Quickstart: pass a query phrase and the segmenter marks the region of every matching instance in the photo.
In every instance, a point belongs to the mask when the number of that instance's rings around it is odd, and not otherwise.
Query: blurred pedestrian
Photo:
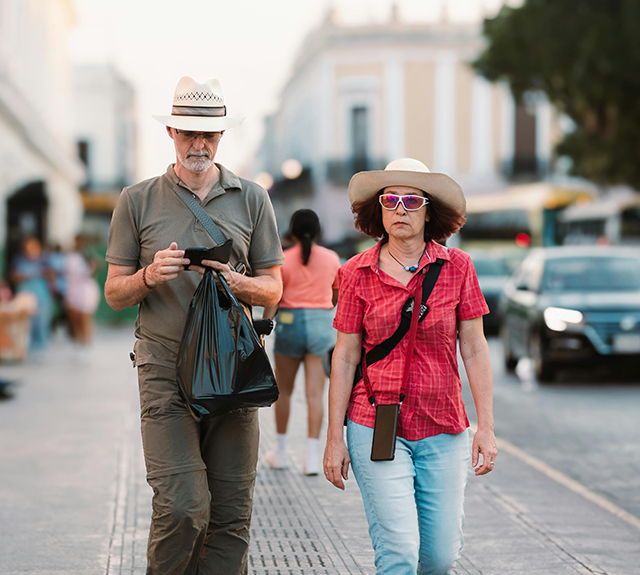
[[[52,329],[55,330],[60,325],[67,323],[65,304],[66,280],[66,266],[67,256],[58,242],[49,247],[47,258],[47,264],[51,273],[50,282],[50,290],[54,303],[54,311],[52,321]]]
[[[297,210],[291,217],[288,236],[295,244],[284,251],[285,262],[281,269],[283,282],[283,295],[278,307],[265,309],[264,317],[273,318],[278,312],[278,320],[276,326],[274,351],[276,374],[280,395],[275,405],[277,440],[276,449],[265,456],[266,463],[277,470],[287,468],[289,464],[287,453],[287,434],[291,397],[298,368],[304,362],[305,386],[308,415],[308,437],[303,473],[307,475],[317,475],[319,471],[318,444],[323,417],[323,397],[325,377],[322,358],[335,343],[335,331],[332,326],[333,309],[337,300],[337,271],[341,265],[338,254],[317,244],[321,231],[318,215],[312,209]]]
[[[22,239],[20,254],[15,258],[10,276],[11,280],[16,287],[16,294],[25,292],[33,294],[37,298],[38,308],[32,319],[30,349],[36,360],[41,360],[48,344],[53,308],[53,300],[48,283],[49,275],[47,261],[42,252],[41,242],[35,237],[27,236]]]
[[[24,291],[14,295],[7,281],[0,277],[0,361],[24,361],[28,354],[28,348],[30,341],[31,319],[38,309],[38,302],[36,297],[32,292]]]
[[[492,418],[492,386],[488,346],[483,334],[482,316],[488,312],[470,257],[458,249],[448,249],[438,243],[457,231],[464,222],[465,200],[461,187],[445,174],[431,174],[423,163],[409,158],[391,162],[384,171],[360,172],[351,179],[348,191],[357,228],[380,241],[376,246],[350,259],[339,271],[339,302],[334,324],[339,333],[332,363],[329,397],[329,421],[323,469],[328,480],[342,490],[351,462],[363,499],[374,549],[377,574],[448,574],[462,548],[463,498],[469,463],[468,423],[462,398],[456,351],[457,337],[477,411],[478,428],[473,440],[471,463],[477,476],[492,471],[497,453]],[[354,376],[362,355],[389,339],[400,324],[403,308],[412,325],[386,357],[362,366],[364,375],[354,387]],[[422,299],[422,283],[428,270],[430,280],[437,278],[426,307],[408,304],[408,298]],[[342,436],[346,414],[348,449]]]
[[[185,202],[193,200],[232,243],[230,264],[207,260],[201,262],[223,276],[238,299],[252,306],[274,306],[282,294],[280,267],[283,261],[274,212],[267,192],[256,184],[240,178],[214,160],[225,130],[239,125],[242,120],[228,116],[219,81],[213,78],[202,84],[183,76],[176,87],[171,115],[155,117],[164,124],[176,150],[176,161],[165,174],[124,189],[113,214],[106,260],[110,263],[105,290],[107,302],[116,310],[139,304],[136,332],[135,356],[140,390],[142,436],[148,482],[154,491],[147,573],[155,575],[211,575],[215,573],[234,575],[247,574],[250,527],[259,444],[259,425],[257,408],[242,409],[195,421],[178,388],[175,367],[188,309],[205,267],[192,265],[184,255],[187,247],[210,247],[215,243]]]
[[[65,266],[65,306],[69,329],[72,340],[77,347],[77,360],[87,362],[90,358],[90,346],[92,342],[94,329],[94,315],[100,300],[100,289],[97,282],[93,276],[96,270],[96,263],[86,255],[83,236],[76,236],[74,243],[74,250],[67,255]]]

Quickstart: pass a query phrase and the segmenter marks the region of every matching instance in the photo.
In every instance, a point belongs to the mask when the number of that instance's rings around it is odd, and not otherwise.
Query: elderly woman
[[[463,500],[470,459],[477,476],[492,471],[497,453],[493,429],[491,376],[488,346],[483,334],[482,315],[489,313],[470,258],[459,249],[449,249],[438,243],[457,231],[464,222],[465,200],[460,185],[444,174],[430,173],[426,166],[413,158],[392,161],[384,171],[360,172],[349,183],[349,196],[358,229],[379,240],[376,246],[350,259],[339,271],[339,301],[334,326],[339,332],[333,357],[329,394],[329,420],[323,470],[328,480],[342,490],[351,464],[362,495],[374,549],[377,574],[448,574],[462,548]],[[478,425],[469,454],[468,422],[462,398],[456,351],[457,338],[476,407]],[[412,326],[388,354],[374,363],[365,354],[392,336],[399,326],[403,309]],[[408,298],[423,299],[422,283],[435,282],[426,306],[408,306]],[[364,376],[353,384],[357,366],[361,366]],[[342,434],[346,414],[348,449]],[[433,266],[441,269],[438,277],[428,272]]]

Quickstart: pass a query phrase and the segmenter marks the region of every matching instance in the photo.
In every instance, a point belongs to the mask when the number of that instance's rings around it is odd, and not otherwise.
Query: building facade
[[[136,182],[138,161],[135,92],[133,86],[111,65],[84,65],[75,67],[73,71],[74,116],[74,138],[79,156],[85,167],[86,178],[82,184],[82,198],[85,214],[82,227],[82,233],[106,244],[111,215],[122,188]]]
[[[268,172],[275,180],[271,195],[282,226],[293,210],[303,206],[315,209],[321,217],[326,240],[336,241],[352,233],[353,227],[346,192],[347,181],[357,170],[382,169],[392,159],[411,157],[421,160],[433,171],[447,173],[460,182],[468,195],[506,188],[507,178],[520,174],[530,178],[543,177],[549,165],[557,125],[551,107],[543,98],[532,96],[523,106],[516,106],[507,86],[492,84],[475,74],[470,65],[483,48],[480,24],[454,23],[444,18],[437,22],[417,24],[399,21],[396,10],[392,9],[390,20],[383,24],[348,26],[338,24],[334,13],[329,13],[323,24],[307,38],[282,93],[279,108],[265,123],[265,134],[256,163],[257,171]],[[310,181],[301,183],[302,194],[295,193],[296,186],[282,178],[279,166],[288,158],[298,159]]]
[[[71,68],[68,51],[69,33],[77,21],[72,0],[0,0],[0,244],[2,268],[6,268],[12,256],[19,248],[21,236],[35,235],[44,243],[68,244],[81,226],[82,208],[78,186],[84,177],[84,170],[77,157],[72,135],[73,125],[71,113]]]

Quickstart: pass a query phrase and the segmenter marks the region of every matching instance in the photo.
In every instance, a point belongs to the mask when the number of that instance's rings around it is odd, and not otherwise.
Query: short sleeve
[[[128,192],[126,188],[120,195],[115,209],[113,213],[109,233],[108,246],[106,256],[106,261],[113,264],[125,266],[137,266],[139,262],[140,250],[139,234],[132,215],[131,200]]]
[[[339,294],[336,314],[334,319],[333,326],[336,330],[345,333],[361,333],[364,314],[364,303],[361,298],[357,295],[358,269],[352,270],[346,265],[340,268],[337,275]]]
[[[332,287],[334,290],[339,288],[339,282],[338,273],[341,266],[340,258],[339,257],[337,253],[333,252],[332,255],[334,256],[335,264],[335,275]]]
[[[262,190],[263,194],[262,203],[253,229],[249,251],[249,262],[253,270],[258,269],[262,269],[285,263],[273,207],[266,193]]]
[[[469,257],[467,260],[466,272],[462,282],[460,297],[460,302],[457,309],[457,320],[462,321],[467,320],[482,316],[489,313],[489,309],[483,294],[480,288],[475,269]]]

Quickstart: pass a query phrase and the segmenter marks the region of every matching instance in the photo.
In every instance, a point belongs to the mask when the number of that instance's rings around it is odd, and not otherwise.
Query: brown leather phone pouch
[[[394,459],[396,442],[397,426],[400,404],[387,404],[383,405],[377,404],[371,455],[371,461],[390,461]]]

